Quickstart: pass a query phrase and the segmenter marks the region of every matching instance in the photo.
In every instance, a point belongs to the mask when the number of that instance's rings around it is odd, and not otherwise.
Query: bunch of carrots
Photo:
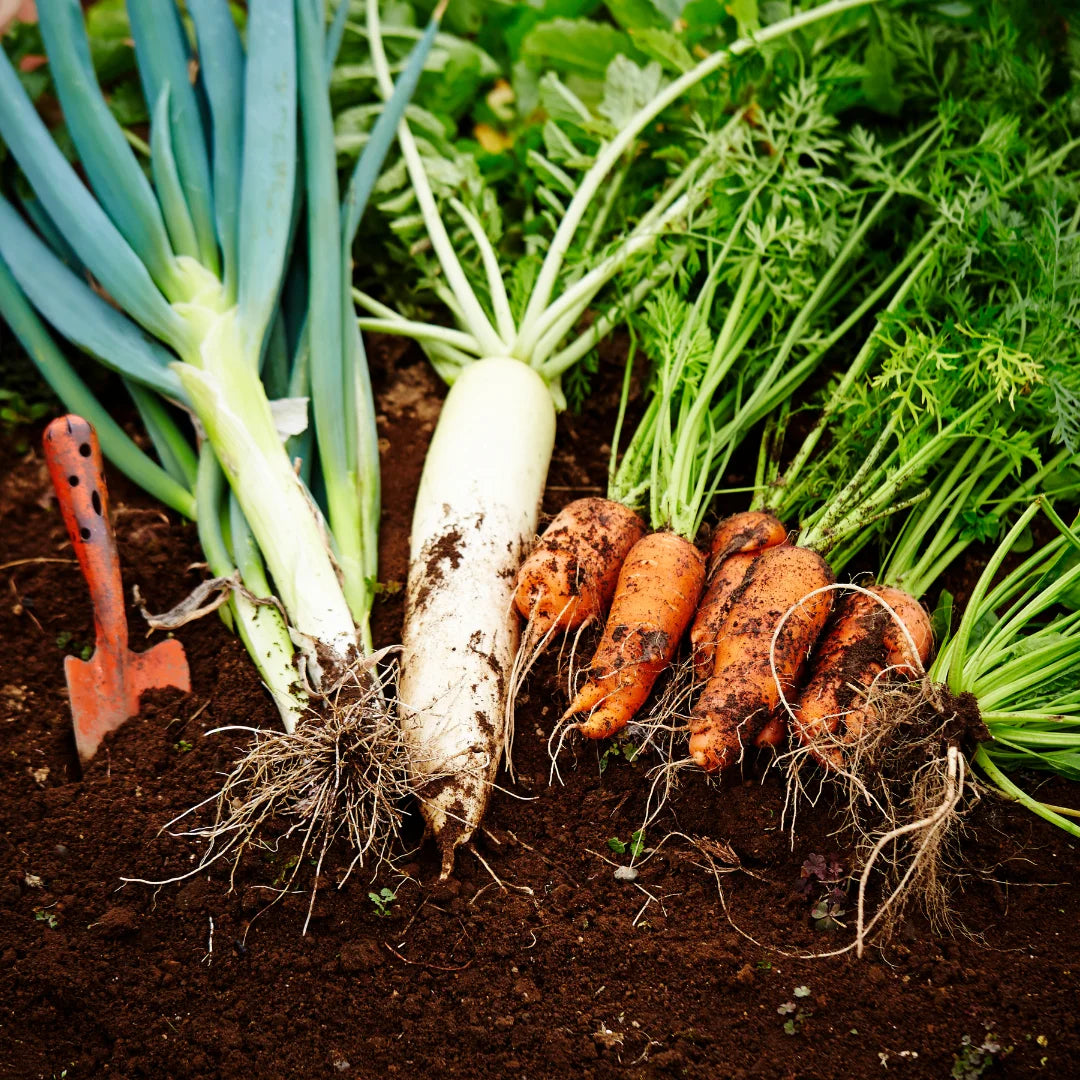
[[[741,760],[746,747],[778,747],[789,731],[825,768],[841,772],[877,718],[869,697],[880,684],[922,676],[933,652],[934,630],[921,599],[959,554],[1041,493],[1059,491],[1079,459],[1070,423],[1077,382],[1067,342],[1049,351],[1055,308],[1010,302],[1009,293],[1033,297],[1047,291],[1062,271],[1039,254],[1037,235],[1051,219],[1060,236],[1070,233],[1072,213],[1050,211],[1069,200],[1065,163],[1074,143],[1009,144],[1022,118],[995,116],[996,101],[959,122],[947,109],[923,134],[926,145],[944,137],[949,149],[935,148],[931,169],[903,177],[921,210],[902,271],[883,282],[871,327],[848,366],[816,400],[817,416],[795,458],[780,472],[780,431],[789,418],[790,395],[774,400],[751,509],[719,521],[702,553],[695,528],[671,529],[675,516],[653,513],[654,533],[620,501],[584,498],[563,509],[541,536],[519,572],[516,609],[543,641],[607,618],[583,684],[573,694],[563,719],[586,738],[610,738],[635,718],[689,630],[693,704],[688,718],[689,758],[709,773]],[[716,404],[735,378],[710,386],[691,362],[672,381],[661,335],[649,335],[647,306],[644,337],[657,351],[659,421],[652,405],[626,454],[643,453],[653,466],[648,483],[670,507],[671,476],[656,464],[678,459],[679,439],[688,440],[696,469],[686,504],[696,514],[719,485],[728,449],[766,412],[750,383],[751,363],[737,372],[742,400],[720,442],[716,423],[695,428],[685,399]],[[884,540],[894,545],[873,583],[841,585],[837,576],[862,547]],[[684,314],[684,348],[714,299],[711,276]],[[740,298],[726,295],[715,354],[727,348]],[[774,386],[778,371],[758,368],[759,386]],[[939,212],[944,196],[964,191],[963,203]],[[755,325],[743,346],[752,359]]]

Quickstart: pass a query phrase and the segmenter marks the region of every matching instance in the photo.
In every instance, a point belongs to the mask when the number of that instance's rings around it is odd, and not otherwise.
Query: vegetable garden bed
[[[1073,1075],[1080,1067],[1074,996],[1080,957],[1080,853],[1068,834],[989,794],[968,813],[956,915],[967,934],[940,935],[913,911],[891,941],[856,958],[799,959],[848,944],[850,909],[828,882],[848,853],[828,796],[800,812],[795,842],[781,827],[783,776],[755,761],[716,780],[684,770],[678,792],[646,831],[635,882],[615,879],[642,822],[651,758],[629,759],[605,743],[569,745],[560,762],[563,786],[549,784],[548,734],[567,703],[556,687],[557,649],[542,657],[517,703],[516,782],[495,793],[474,846],[459,853],[453,878],[439,885],[439,854],[430,844],[402,861],[403,876],[354,874],[341,891],[333,888],[350,855],[331,851],[307,936],[301,936],[312,874],[298,875],[299,892],[267,906],[294,863],[294,847],[248,854],[231,884],[226,866],[157,890],[121,879],[169,877],[192,869],[197,843],[158,834],[162,824],[213,791],[236,755],[237,735],[203,733],[230,723],[274,728],[281,722],[241,644],[214,618],[178,630],[191,662],[193,692],[156,691],[78,778],[61,659],[93,641],[92,617],[40,457],[40,423],[7,435],[0,458],[0,588],[5,600],[0,677],[0,757],[5,781],[0,814],[0,1077],[483,1076],[530,1077],[878,1077]],[[384,461],[380,581],[403,581],[416,485],[443,390],[416,349],[375,337],[369,342]],[[196,533],[109,470],[126,591],[137,584],[152,611],[174,604],[198,579],[183,569],[200,558]],[[603,490],[620,373],[618,362],[602,366],[587,415],[561,414],[544,510],[551,515],[571,497]],[[372,618],[376,647],[401,640],[402,593],[383,591]],[[962,601],[986,554],[981,549],[953,568],[943,583]],[[754,471],[752,442],[734,459],[732,487]],[[1068,784],[1052,779],[1037,789],[1047,803],[1069,802]],[[131,610],[133,646],[140,649],[139,616]],[[14,365],[16,353],[8,334],[2,360]],[[417,816],[406,837],[421,840]]]

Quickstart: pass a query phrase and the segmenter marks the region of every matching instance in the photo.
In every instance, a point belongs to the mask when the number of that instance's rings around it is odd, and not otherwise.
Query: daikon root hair
[[[243,752],[216,793],[162,826],[163,832],[206,807],[213,807],[212,822],[169,834],[208,842],[193,871],[164,881],[141,882],[160,886],[193,876],[224,860],[230,865],[230,889],[242,858],[249,849],[278,851],[283,843],[297,837],[301,843],[285,876],[274,883],[275,901],[290,892],[307,859],[315,862],[308,910],[302,933],[307,932],[327,855],[335,843],[343,840],[352,857],[336,885],[341,888],[359,865],[390,865],[400,834],[406,797],[410,793],[402,733],[384,693],[394,676],[393,665],[379,665],[387,650],[359,662],[324,701],[324,710],[307,714],[292,733],[234,726],[212,729],[207,735],[240,730],[254,733],[254,742]]]

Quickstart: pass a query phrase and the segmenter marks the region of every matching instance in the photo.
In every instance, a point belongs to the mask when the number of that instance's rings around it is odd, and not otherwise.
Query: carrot
[[[871,589],[882,597],[894,610],[906,628],[914,644],[919,664],[911,667],[913,659],[907,637],[891,617],[886,626],[884,637],[887,664],[891,667],[897,667],[897,674],[912,678],[922,674],[933,647],[933,634],[929,616],[919,601],[907,592],[891,587],[880,586]]]
[[[693,543],[670,531],[648,534],[634,545],[623,564],[603,635],[590,666],[587,681],[579,691],[562,719],[587,714],[575,727],[589,738],[606,738],[623,729],[645,701],[659,673],[668,665],[693,614],[705,582],[705,559]]]
[[[690,631],[695,679],[705,681],[712,675],[718,632],[736,589],[741,585],[756,554],[766,548],[777,546],[786,542],[787,534],[783,524],[771,514],[753,511],[733,515],[721,522],[713,533],[710,549],[708,586],[697,612]]]
[[[877,718],[876,709],[866,700],[870,687],[887,668],[895,668],[894,675],[914,676],[916,672],[911,648],[901,627],[873,597],[861,592],[848,594],[841,600],[831,627],[823,636],[815,652],[810,677],[793,708],[795,733],[823,766],[839,769],[844,767],[842,744],[854,743]],[[916,599],[905,592],[891,587],[874,587],[868,590],[884,599],[901,619],[915,645],[919,671],[928,658],[933,643],[929,617]],[[836,735],[843,721],[843,732]]]
[[[718,633],[713,674],[692,711],[690,753],[695,762],[710,772],[727,766],[739,756],[743,743],[751,741],[764,729],[780,699],[770,662],[773,635],[782,618],[790,611],[775,644],[775,669],[787,695],[792,693],[808,652],[824,626],[832,606],[832,593],[820,593],[806,600],[808,594],[833,582],[834,574],[821,556],[807,548],[787,545],[764,549],[754,560],[740,591],[733,599]]]
[[[783,524],[771,513],[760,511],[747,511],[732,515],[720,522],[714,531],[710,543],[709,564],[711,572],[730,555],[758,551],[783,544],[787,539],[787,531]]]
[[[712,575],[690,630],[694,675],[695,681],[707,681],[712,675],[715,662],[715,652],[719,631],[735,593],[745,580],[748,570],[758,556],[759,552],[741,552],[729,556],[717,567]]]
[[[632,546],[645,535],[646,526],[635,512],[620,503],[602,498],[590,497],[572,501],[555,516],[519,569],[514,604],[522,617],[530,621],[532,635],[540,639],[553,629],[568,631],[605,614],[615,591],[620,567]]]

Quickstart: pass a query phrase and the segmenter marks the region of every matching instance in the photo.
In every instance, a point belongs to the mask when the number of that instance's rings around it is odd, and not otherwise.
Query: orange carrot
[[[711,571],[727,557],[734,554],[758,551],[783,544],[787,538],[787,531],[782,523],[772,514],[761,511],[748,511],[732,515],[720,522],[714,531],[710,543],[709,563]]]
[[[850,593],[840,601],[835,619],[815,650],[810,677],[793,708],[795,733],[822,765],[842,770],[844,763],[842,744],[853,744],[877,718],[876,710],[866,699],[871,685],[889,666],[892,676],[914,676],[928,658],[933,642],[928,615],[916,599],[905,592],[889,587],[873,587],[869,591],[878,595],[892,607],[914,640],[918,662],[916,666],[906,635],[882,605],[864,593]]]
[[[577,694],[563,718],[586,714],[575,727],[589,738],[606,738],[623,729],[647,698],[659,673],[668,665],[696,608],[705,580],[705,559],[693,543],[672,532],[651,533],[636,543],[624,561],[603,634],[591,664],[586,682]]]
[[[645,535],[646,527],[638,515],[622,504],[606,499],[590,497],[572,501],[554,517],[519,570],[515,602],[518,612],[530,622],[533,639],[541,638],[552,629],[571,630],[587,621],[601,617],[609,607],[615,590],[620,568],[628,552]]]
[[[827,562],[810,549],[785,545],[768,548],[756,556],[739,593],[734,597],[718,633],[713,674],[692,711],[690,753],[695,762],[710,771],[726,767],[739,756],[742,745],[751,743],[766,725],[778,703],[779,695],[770,662],[772,639],[778,624],[787,616],[775,645],[776,672],[787,696],[793,692],[807,654],[823,628],[832,606],[832,593],[820,593],[806,600],[809,593],[835,581]]]
[[[895,621],[890,617],[885,629],[884,640],[887,664],[898,669],[894,674],[912,678],[922,674],[933,647],[933,634],[929,616],[919,601],[903,590],[885,586],[878,586],[873,588],[893,609],[906,628],[914,644],[919,663],[912,666],[911,648],[905,635]]]
[[[708,587],[700,604],[690,631],[695,679],[704,681],[712,676],[717,635],[734,593],[743,582],[756,553],[787,542],[787,533],[782,523],[771,514],[756,511],[735,514],[721,522],[714,531],[710,546]]]
[[[729,555],[713,572],[691,627],[690,636],[695,681],[704,681],[712,677],[715,661],[715,652],[719,631],[735,593],[745,580],[749,568],[758,556],[759,552],[746,552]]]

